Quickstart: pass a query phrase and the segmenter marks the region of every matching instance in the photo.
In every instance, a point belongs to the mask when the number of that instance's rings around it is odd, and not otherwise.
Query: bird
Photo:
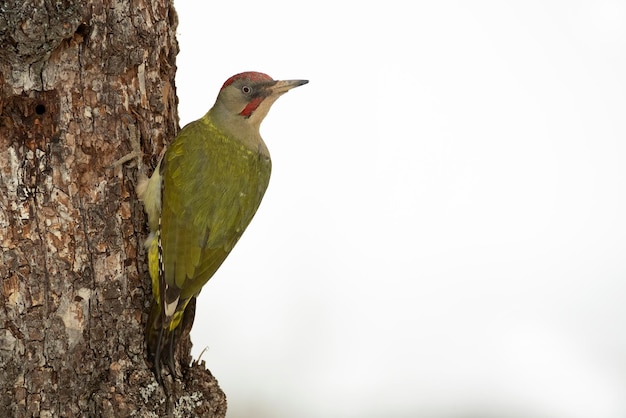
[[[249,71],[234,75],[225,81],[212,108],[201,118],[186,125],[169,145],[150,178],[145,177],[138,185],[137,190],[147,216],[150,233],[145,243],[148,255],[148,268],[152,284],[152,306],[146,326],[145,337],[148,353],[157,381],[162,382],[161,370],[164,348],[168,347],[167,364],[173,375],[177,376],[174,353],[183,325],[193,322],[193,313],[185,312],[187,307],[223,263],[253,218],[261,202],[269,183],[271,171],[270,153],[260,134],[260,126],[275,101],[282,95],[293,88],[306,84],[309,80],[274,80],[265,73]]]

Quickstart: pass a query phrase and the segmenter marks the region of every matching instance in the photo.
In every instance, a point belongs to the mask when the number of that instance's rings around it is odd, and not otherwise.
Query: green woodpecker
[[[271,162],[269,152],[259,132],[260,125],[274,102],[286,91],[309,82],[305,80],[276,81],[264,73],[245,72],[233,76],[224,83],[213,107],[200,119],[185,126],[170,145],[151,176],[138,186],[139,197],[143,201],[151,232],[146,244],[154,298],[146,330],[146,341],[157,379],[161,380],[160,366],[163,347],[169,346],[168,360],[170,368],[175,375],[174,352],[186,307],[218,269],[239,239],[257,211],[270,180]]]

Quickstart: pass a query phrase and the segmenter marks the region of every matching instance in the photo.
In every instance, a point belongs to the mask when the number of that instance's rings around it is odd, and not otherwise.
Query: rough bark
[[[183,379],[164,378],[169,397],[156,382],[147,361],[143,338],[151,294],[143,246],[146,230],[144,214],[135,194],[137,167],[126,165],[110,167],[114,161],[132,150],[130,138],[135,134],[142,144],[145,165],[153,167],[164,145],[173,138],[178,128],[174,80],[177,45],[175,38],[177,19],[170,0],[3,0],[0,6],[0,275],[0,417],[30,417],[225,416],[226,400],[213,376],[201,365],[183,368]],[[177,354],[184,364],[189,364],[191,344],[188,335]]]

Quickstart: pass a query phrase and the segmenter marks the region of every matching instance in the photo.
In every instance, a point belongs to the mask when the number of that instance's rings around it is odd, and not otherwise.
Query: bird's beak
[[[272,95],[279,95],[283,94],[291,89],[308,83],[308,80],[280,80],[273,85],[269,88]]]

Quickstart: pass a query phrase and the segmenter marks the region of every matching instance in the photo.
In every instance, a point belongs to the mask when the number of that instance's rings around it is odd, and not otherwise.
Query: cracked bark
[[[4,0],[0,9],[0,210],[0,416],[30,417],[225,416],[226,400],[213,376],[201,365],[184,368],[182,380],[165,379],[170,397],[158,386],[146,360],[143,333],[151,292],[142,243],[147,233],[143,211],[135,195],[137,169],[127,165],[110,168],[111,163],[132,149],[128,136],[137,131],[144,153],[144,163],[153,168],[162,148],[178,131],[174,80],[177,45],[175,38],[177,19],[170,0]],[[191,343],[187,334],[177,355],[183,364],[189,364]]]

